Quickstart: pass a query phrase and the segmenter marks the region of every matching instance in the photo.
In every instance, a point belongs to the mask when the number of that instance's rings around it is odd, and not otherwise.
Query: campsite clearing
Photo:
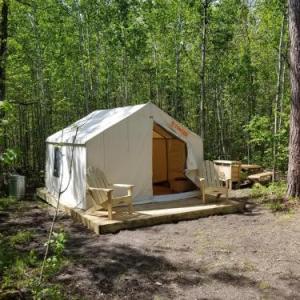
[[[66,299],[146,299],[294,299],[299,299],[300,259],[299,245],[300,235],[300,211],[296,210],[293,214],[274,213],[252,202],[247,204],[248,212],[244,214],[234,214],[204,218],[176,224],[168,224],[133,230],[125,230],[115,234],[95,235],[83,226],[75,223],[66,215],[60,212],[54,231],[64,230],[69,237],[64,252],[69,262],[59,272],[53,275],[52,283],[60,285]],[[21,252],[33,250],[42,255],[43,247],[52,218],[54,209],[38,201],[20,201],[0,215],[0,232],[7,237],[21,231],[32,232],[32,239]]]

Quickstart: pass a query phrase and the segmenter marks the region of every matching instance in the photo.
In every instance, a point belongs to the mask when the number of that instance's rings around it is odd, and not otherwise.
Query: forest
[[[203,137],[206,159],[228,159],[261,164],[267,168],[272,168],[285,172],[287,168],[290,90],[288,48],[287,4],[280,0],[224,0],[220,1],[172,0],[99,0],[95,1],[81,0],[2,0],[0,49],[1,63],[0,75],[1,87],[1,122],[0,133],[1,167],[6,171],[12,168],[27,176],[35,185],[42,183],[45,157],[45,140],[49,135],[94,110],[143,103],[150,101]]]
[[[300,230],[300,1],[296,0],[0,0],[0,300],[19,299],[85,299],[89,300],[132,299],[158,300],[163,299],[300,299]]]

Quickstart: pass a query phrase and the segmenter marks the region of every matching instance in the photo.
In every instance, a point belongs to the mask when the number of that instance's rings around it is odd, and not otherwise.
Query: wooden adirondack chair
[[[108,180],[104,174],[100,169],[93,167],[89,167],[87,171],[87,190],[90,195],[94,205],[89,211],[92,211],[104,209],[108,210],[108,217],[111,221],[113,218],[113,207],[123,204],[125,204],[128,206],[128,210],[130,214],[134,211],[132,203],[132,197],[133,185],[125,184],[109,184]],[[127,196],[114,197],[113,195],[114,187],[125,188],[127,189]]]
[[[206,203],[206,195],[210,195],[219,198],[222,194],[226,196],[226,200],[228,200],[228,194],[229,180],[225,180],[225,178],[220,178],[215,167],[213,162],[206,160],[205,162],[204,160],[203,168],[199,171],[200,175],[199,177],[203,203]],[[225,182],[225,186],[223,186],[223,182]]]

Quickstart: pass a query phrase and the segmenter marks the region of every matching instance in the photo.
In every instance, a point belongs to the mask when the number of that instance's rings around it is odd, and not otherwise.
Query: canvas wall
[[[59,192],[61,180],[62,180],[62,190],[66,190],[61,196],[61,203],[69,206],[74,207],[85,209],[85,191],[86,187],[85,183],[86,157],[86,150],[84,146],[80,146],[76,145],[75,147],[69,146],[59,146],[62,154],[61,163],[61,168],[60,177],[53,176],[54,166],[54,154],[55,144],[51,144],[47,143],[46,158],[46,165],[45,176],[46,186],[48,190],[51,194],[57,198]],[[73,156],[73,162],[71,165],[72,149],[74,149]],[[70,171],[72,168],[71,177],[70,175]]]
[[[152,130],[153,122],[146,110],[140,110],[128,118],[120,122],[94,138],[87,143],[87,166],[95,166],[101,169],[106,175],[108,180],[113,183],[119,183],[134,184],[135,186],[133,194],[136,202],[151,199],[153,194],[152,189]],[[115,192],[116,196],[122,194],[120,189]]]

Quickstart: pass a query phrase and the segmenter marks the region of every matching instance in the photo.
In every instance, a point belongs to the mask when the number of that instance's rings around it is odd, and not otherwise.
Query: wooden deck
[[[114,212],[113,220],[108,220],[106,211],[100,211],[90,214],[80,209],[73,209],[60,204],[60,208],[68,213],[75,220],[81,223],[98,234],[113,233],[117,232],[123,229],[131,229],[167,223],[172,223],[184,220],[190,220],[213,215],[229,214],[231,213],[242,212],[244,208],[244,204],[236,201],[221,201],[217,203],[201,204],[201,200],[198,198],[191,198],[189,199],[156,203],[134,205],[135,212],[133,214],[129,215],[126,208],[120,207]],[[56,200],[43,188],[37,189],[37,196],[54,206],[56,205]]]

